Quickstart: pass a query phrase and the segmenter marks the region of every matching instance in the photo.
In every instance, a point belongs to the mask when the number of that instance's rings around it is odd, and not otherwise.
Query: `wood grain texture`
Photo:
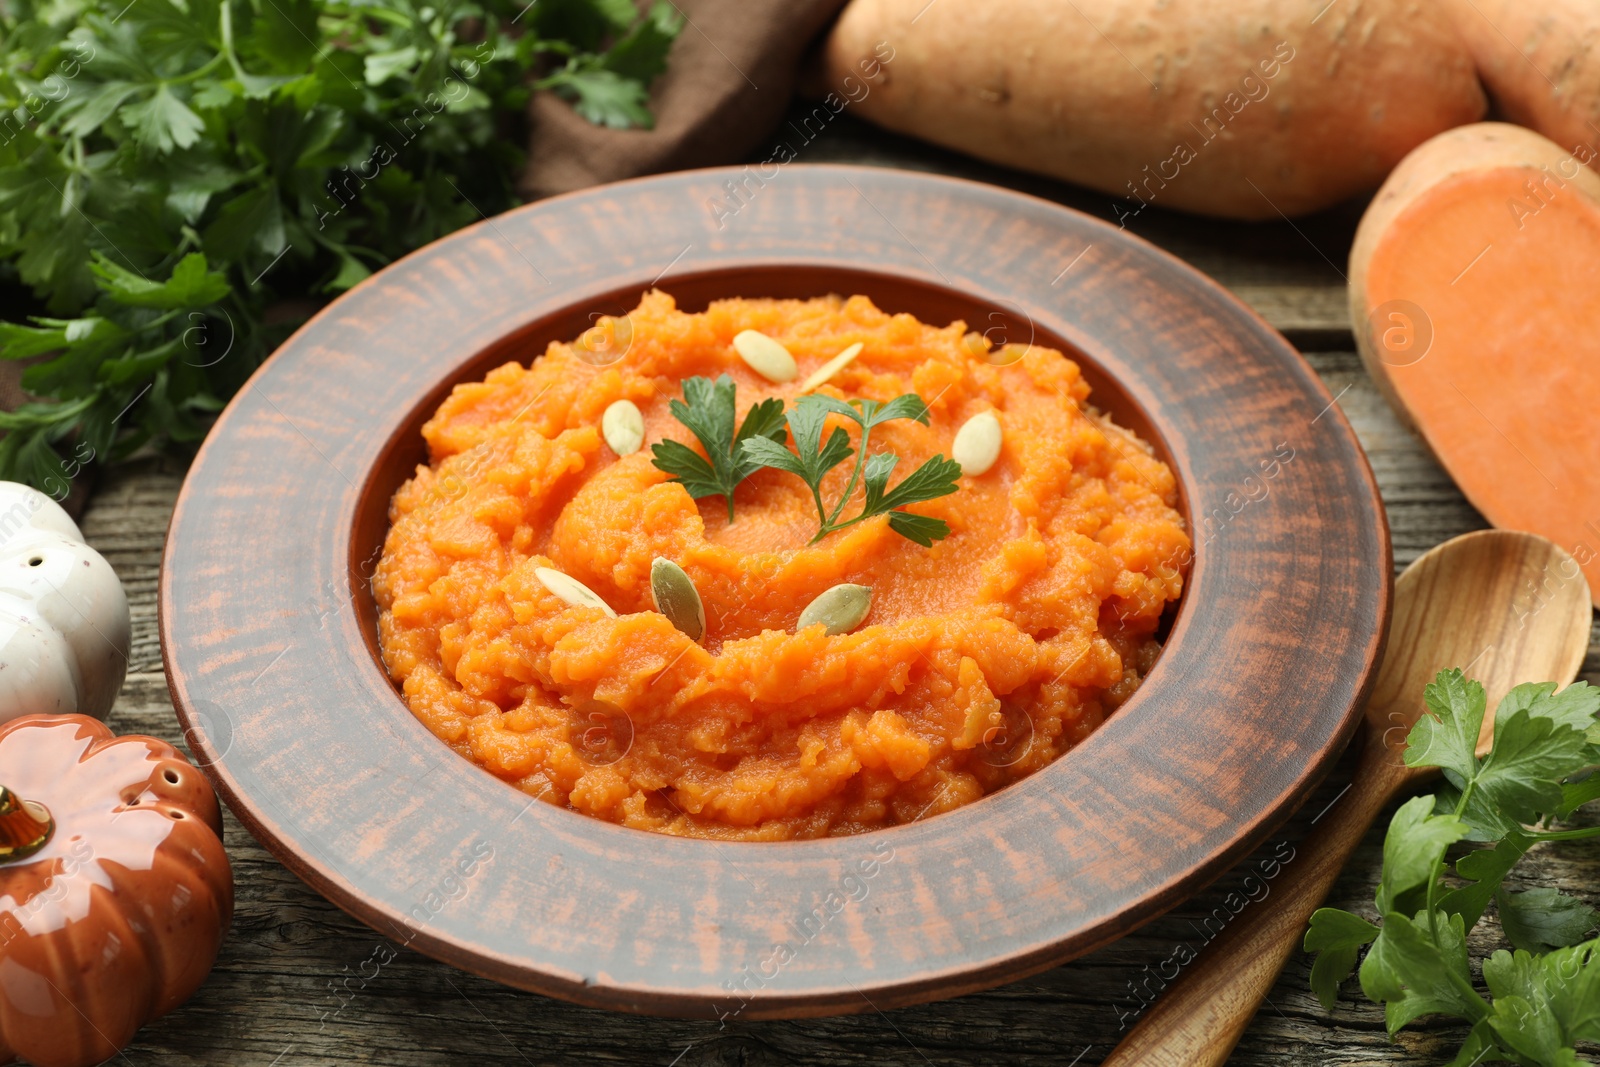
[[[1126,937],[1058,968],[985,992],[934,1005],[818,1020],[718,1023],[647,1018],[587,1009],[493,984],[384,941],[291,875],[225,811],[226,838],[239,886],[234,929],[207,984],[186,1006],[143,1031],[118,1061],[139,1067],[336,1065],[357,1061],[418,1067],[453,1067],[464,1059],[499,1067],[552,1064],[761,1065],[997,1064],[1036,1067],[1101,1063],[1140,1008],[1134,989],[1151,990],[1178,945],[1201,946],[1200,928],[1265,861],[1301,844],[1308,825],[1349,779],[1343,763],[1281,832],[1200,894]],[[134,652],[127,686],[111,719],[115,729],[182,740],[167,692],[156,641],[154,587],[166,525],[184,471],[179,463],[150,461],[108,472],[85,518],[85,532],[127,583],[134,614]],[[1486,525],[1417,441],[1401,428],[1363,373],[1342,312],[1300,347],[1352,423],[1371,461],[1390,518],[1397,568],[1448,537]],[[1322,1010],[1308,988],[1309,956],[1295,955],[1230,1060],[1245,1067],[1341,1067],[1359,1064],[1431,1067],[1453,1056],[1466,1028],[1449,1021],[1424,1020],[1388,1043],[1380,1010],[1349,986],[1332,1012]],[[1323,306],[1343,307],[1342,267],[1360,207],[1288,224],[1234,227],[1148,211],[1133,228],[1231,287],[1313,286],[1324,290]],[[983,165],[854,123],[847,113],[802,152],[806,160],[856,161],[954,173],[1019,188],[1111,219],[1106,197]],[[1535,849],[1517,870],[1518,888],[1558,884],[1600,905],[1600,847],[1592,843]],[[1370,916],[1381,856],[1382,828],[1374,827],[1335,886],[1328,903]],[[1472,938],[1477,956],[1503,943],[1491,913]],[[1600,684],[1600,633],[1593,631],[1583,677]],[[370,958],[386,949],[397,954],[373,978]]]
[[[1387,623],[1391,580],[1389,538],[1368,466],[1332,396],[1282,339],[1200,274],[1111,226],[995,187],[873,168],[796,165],[728,213],[712,211],[735,170],[667,175],[545,201],[463,231],[403,260],[338,300],[285,344],[224,412],[191,468],[170,529],[161,591],[162,649],[181,720],[208,733],[200,751],[232,810],[294,871],[371,925],[450,963],[509,984],[604,1007],[672,1015],[782,1017],[904,1005],[976,990],[1080,954],[1163,912],[1250,849],[1297,806],[1342,750],[1372,675]],[[719,297],[865,293],[883,308],[942,323],[957,318],[1077,357],[1097,404],[1165,450],[1187,499],[1197,547],[1183,604],[1159,662],[1135,697],[1069,757],[961,811],[860,837],[770,844],[715,843],[639,833],[540,804],[453,755],[407,712],[373,652],[376,618],[367,586],[393,493],[423,455],[418,430],[453,384],[582,332],[594,312],[626,310],[653,281],[694,310]]]

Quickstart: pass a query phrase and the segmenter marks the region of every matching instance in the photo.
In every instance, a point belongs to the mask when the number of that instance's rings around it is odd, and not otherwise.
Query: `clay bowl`
[[[160,584],[161,634],[171,693],[196,753],[234,813],[291,871],[382,934],[438,959],[503,983],[591,1005],[667,1015],[802,1016],[886,1008],[969,992],[1036,972],[1114,939],[1181,901],[1245,855],[1298,805],[1342,751],[1373,677],[1391,607],[1391,552],[1383,513],[1365,457],[1331,395],[1283,338],[1203,275],[1124,232],[1052,204],[982,185],[881,169],[790,165],[768,181],[720,169],[645,179],[537,203],[454,234],[389,267],[335,302],[286,343],[233,400],[194,462],[171,523]],[[598,313],[621,314],[653,283],[693,310],[718,297],[866,293],[883,308],[1060,348],[1082,364],[1098,403],[1154,443],[1179,476],[1198,551],[1163,656],[1138,693],[1083,745],[1033,777],[953,813],[858,837],[785,843],[713,843],[633,831],[535,801],[454,754],[409,714],[378,660],[369,576],[385,530],[387,499],[424,454],[418,428],[452,385],[580,334]]]

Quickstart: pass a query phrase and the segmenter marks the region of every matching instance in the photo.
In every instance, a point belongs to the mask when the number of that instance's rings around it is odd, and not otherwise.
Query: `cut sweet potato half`
[[[1600,592],[1600,287],[1600,177],[1555,143],[1520,127],[1486,122],[1441,133],[1409,155],[1389,178],[1362,220],[1352,252],[1350,279],[1353,318],[1363,362],[1403,418],[1416,429],[1473,504],[1496,526],[1540,533],[1569,550],[1583,567],[1592,592]]]

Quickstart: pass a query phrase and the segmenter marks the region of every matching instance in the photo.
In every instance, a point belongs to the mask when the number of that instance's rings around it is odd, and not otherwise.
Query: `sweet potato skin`
[[[1427,0],[1263,0],[1231,4],[1189,0],[853,0],[823,47],[824,77],[837,86],[884,42],[894,50],[872,90],[856,105],[862,118],[1002,164],[1074,181],[1130,200],[1125,212],[1151,204],[1229,218],[1260,219],[1311,212],[1375,187],[1408,151],[1442,130],[1481,119],[1486,104],[1472,64],[1446,13]]]
[[[1593,596],[1600,605],[1600,437],[1588,430],[1600,405],[1600,366],[1591,343],[1600,330],[1600,308],[1591,295],[1600,284],[1600,176],[1585,166],[1588,150],[1569,151],[1532,131],[1508,124],[1484,123],[1451,130],[1427,142],[1399,165],[1369,206],[1353,245],[1349,272],[1352,316],[1363,363],[1403,419],[1419,434],[1475,507],[1495,526],[1538,532],[1567,548],[1583,568]],[[1432,339],[1407,352],[1385,343],[1388,331]],[[1534,581],[1528,610],[1537,610],[1539,581],[1571,580],[1571,575],[1548,575]]]
[[[1600,5],[1590,0],[1447,0],[1446,4],[1494,102],[1504,118],[1537,131],[1570,152],[1581,145],[1593,151],[1600,148]]]

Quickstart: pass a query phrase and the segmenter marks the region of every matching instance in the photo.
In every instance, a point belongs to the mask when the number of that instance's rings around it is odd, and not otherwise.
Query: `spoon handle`
[[[1323,814],[1278,877],[1269,883],[1269,895],[1244,909],[1189,963],[1104,1062],[1104,1067],[1212,1067],[1223,1064],[1301,940],[1311,915],[1321,904],[1351,854],[1386,803],[1412,775],[1376,730],[1369,729],[1350,788]]]

